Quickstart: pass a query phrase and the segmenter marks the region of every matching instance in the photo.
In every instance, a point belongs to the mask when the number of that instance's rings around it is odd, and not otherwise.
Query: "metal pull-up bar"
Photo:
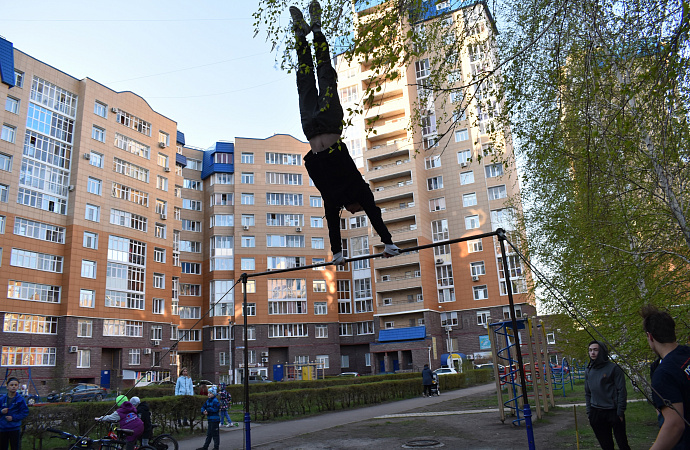
[[[251,450],[251,437],[249,403],[249,368],[246,362],[249,360],[247,327],[247,284],[248,278],[254,278],[264,276],[334,265],[333,261],[315,264],[253,273],[254,274],[242,273],[239,279],[243,284],[244,350],[244,410],[245,432],[245,446],[246,450]],[[493,232],[436,242],[418,246],[404,248],[400,250],[400,255],[417,251],[461,242],[495,236],[499,238],[504,273],[506,277],[506,288],[509,300],[511,320],[517,344],[518,337],[517,330],[517,320],[515,314],[512,287],[508,274],[510,273],[506,256],[504,241],[507,240],[505,230],[499,228]],[[531,410],[528,401],[524,369],[521,352],[517,352],[521,384],[522,396],[524,400],[524,415],[528,438],[528,445],[530,449],[534,449],[534,439],[531,418]],[[345,259],[344,263],[376,258],[384,257],[384,253],[366,255]]]

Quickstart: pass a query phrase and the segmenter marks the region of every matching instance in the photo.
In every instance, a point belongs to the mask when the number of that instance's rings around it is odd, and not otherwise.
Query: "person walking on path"
[[[690,448],[690,381],[690,347],[676,343],[675,322],[669,313],[660,310],[652,305],[646,305],[641,309],[640,313],[643,318],[643,328],[646,334],[648,343],[653,352],[662,359],[652,373],[652,400],[661,417],[661,427],[651,450],[672,449],[677,450]]]
[[[607,347],[601,342],[594,340],[589,343],[588,350],[590,362],[585,371],[585,391],[586,409],[590,424],[602,450],[614,450],[614,436],[620,450],[630,450],[627,438],[624,412],[627,405],[627,393],[625,376],[621,368],[609,360]]]
[[[302,127],[311,149],[304,157],[305,166],[311,179],[322,195],[334,264],[344,264],[340,227],[340,212],[343,207],[352,213],[364,210],[384,245],[384,257],[399,255],[400,249],[392,242],[392,237],[382,218],[380,209],[376,204],[369,185],[364,181],[341,137],[344,114],[337,89],[337,74],[331,63],[329,47],[321,28],[321,5],[315,0],[309,6],[311,25],[307,24],[301,11],[295,5],[289,8],[292,19],[298,62],[296,72],[300,114]],[[306,35],[313,32],[313,43],[316,59],[316,70]]]
[[[216,396],[216,390],[213,386],[208,392],[208,398],[200,410],[207,418],[208,423],[206,440],[203,446],[196,450],[208,450],[208,449],[212,439],[214,444],[213,450],[219,450],[220,434],[219,426],[220,424],[220,404]]]
[[[9,446],[13,450],[19,450],[20,446],[21,432],[21,422],[28,416],[29,410],[25,400],[22,396],[17,393],[19,386],[19,380],[15,377],[10,377],[7,381],[7,394],[0,396],[0,450],[7,450]]]
[[[186,395],[193,396],[194,392],[193,383],[191,377],[188,376],[188,370],[185,366],[180,370],[180,375],[177,380],[175,388],[175,396]],[[182,426],[188,426],[188,418],[185,416],[183,419]],[[178,425],[180,424],[178,418]]]
[[[220,405],[220,424],[223,425],[225,424],[225,420],[227,417],[228,424],[224,426],[229,427],[233,427],[233,423],[228,413],[228,410],[232,399],[231,395],[227,392],[225,383],[220,383],[217,397]]]
[[[433,373],[430,369],[428,364],[425,364],[422,373],[423,392],[423,396],[427,397],[431,397],[431,390],[433,382]]]

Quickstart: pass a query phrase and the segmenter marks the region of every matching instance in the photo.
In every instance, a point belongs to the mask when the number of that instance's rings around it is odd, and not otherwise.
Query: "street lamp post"
[[[234,339],[233,326],[233,322],[234,316],[228,319],[229,325],[229,370],[230,384],[234,384],[234,366],[233,343]]]

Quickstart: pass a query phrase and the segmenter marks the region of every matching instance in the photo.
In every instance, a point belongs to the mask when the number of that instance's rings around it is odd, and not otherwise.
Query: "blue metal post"
[[[528,448],[531,450],[535,450],[535,446],[533,430],[531,416],[531,409],[529,404],[526,401],[523,408],[524,417],[527,431],[528,439]]]

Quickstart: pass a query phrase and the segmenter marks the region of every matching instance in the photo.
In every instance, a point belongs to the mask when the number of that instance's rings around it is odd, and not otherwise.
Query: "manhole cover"
[[[433,439],[421,439],[409,441],[403,444],[402,448],[437,448],[444,447],[444,444],[437,440]]]

